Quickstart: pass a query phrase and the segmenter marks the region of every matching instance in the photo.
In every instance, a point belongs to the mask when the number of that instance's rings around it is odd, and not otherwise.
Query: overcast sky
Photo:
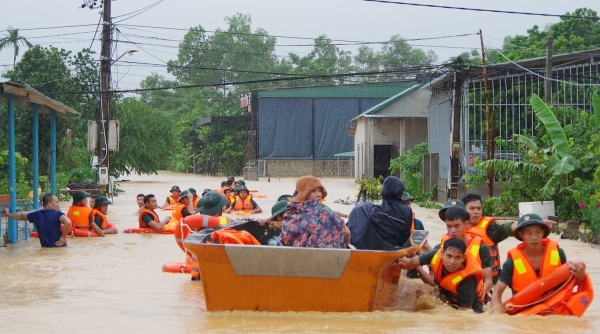
[[[395,33],[408,39],[470,33],[474,33],[482,29],[489,48],[500,48],[506,35],[523,34],[535,24],[543,27],[550,23],[557,22],[558,18],[487,13],[384,4],[354,0],[166,0],[157,6],[121,23],[126,24],[181,28],[187,29],[200,24],[207,30],[225,28],[224,17],[234,15],[238,12],[251,15],[254,28],[262,27],[272,35],[315,37],[325,33],[331,39],[371,41],[386,40]],[[22,29],[87,24],[97,24],[100,10],[80,9],[83,0],[20,0],[16,1],[2,1],[0,15],[0,35],[4,35],[6,27],[11,26]],[[499,2],[468,0],[411,0],[416,3],[560,14],[582,7],[591,8],[600,13],[600,0],[506,0]],[[58,29],[26,30],[19,32],[34,44],[49,45],[75,51],[89,46],[95,31],[94,26]],[[178,42],[164,41],[154,41],[137,37],[129,37],[134,42],[160,44],[166,46],[133,46],[129,44],[118,45],[117,56],[133,48],[141,51],[131,56],[124,56],[126,60],[160,64],[176,57]],[[463,51],[480,48],[478,35],[471,36],[418,42],[412,44],[432,45],[421,48],[435,51],[441,62]],[[169,76],[164,68],[133,67],[122,66],[113,69],[115,80],[119,80],[118,89],[136,88],[144,77],[154,72]],[[186,31],[162,30],[120,27],[122,33],[181,40]],[[113,17],[129,13],[154,3],[158,0],[112,0]],[[12,49],[8,48],[0,52],[0,73],[12,66]],[[276,53],[282,57],[293,51],[305,56],[313,47],[278,47]],[[278,44],[311,44],[307,41],[278,38]],[[44,36],[69,33],[82,33],[73,35],[48,37]],[[92,48],[99,53],[100,42],[96,41]]]

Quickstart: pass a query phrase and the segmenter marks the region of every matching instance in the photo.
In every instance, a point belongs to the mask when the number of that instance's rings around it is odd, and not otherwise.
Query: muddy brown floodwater
[[[41,249],[37,239],[0,249],[0,333],[188,333],[199,332],[222,333],[438,333],[461,333],[466,332],[491,333],[600,333],[600,300],[594,301],[583,318],[557,317],[512,317],[496,314],[474,314],[468,311],[457,311],[439,304],[435,309],[416,313],[407,311],[411,307],[402,302],[412,300],[416,283],[402,283],[399,290],[399,306],[397,310],[368,313],[312,313],[206,312],[201,283],[190,281],[190,275],[162,273],[161,268],[164,263],[183,260],[183,253],[176,244],[172,235],[117,234],[101,238],[69,238],[67,248]],[[135,202],[137,193],[154,193],[162,202],[172,185],[196,188],[200,193],[203,188],[217,188],[222,179],[162,172],[158,175],[122,177],[131,181],[119,184],[127,192],[114,198],[114,205],[109,207],[109,220],[116,223],[120,231],[137,226],[136,206]],[[596,290],[600,292],[600,250],[594,249],[588,244],[569,240],[559,240],[569,259],[580,259],[586,262]],[[296,180],[272,178],[270,183],[265,179],[248,183],[249,189],[257,189],[269,197],[256,200],[265,212],[261,217],[267,217],[278,196],[285,193],[292,194]],[[352,179],[323,179],[328,192],[327,204],[335,210],[349,213],[353,206],[333,203],[335,199],[344,199],[355,196],[356,187]],[[437,216],[437,211],[416,207],[415,212],[430,233],[430,241],[438,241],[444,231],[444,226]],[[502,254],[518,243],[512,238],[500,244]],[[66,212],[70,204],[61,202],[61,209]],[[169,212],[160,211],[161,218]]]

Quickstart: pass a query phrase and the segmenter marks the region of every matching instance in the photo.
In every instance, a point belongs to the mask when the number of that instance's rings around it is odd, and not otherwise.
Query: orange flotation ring
[[[257,193],[259,191],[256,189],[250,189],[252,190],[248,190],[253,193]]]
[[[83,229],[75,228],[77,229],[72,229],[70,235],[76,237],[98,237],[98,234],[92,229]],[[107,228],[109,229],[113,229],[118,231],[117,227],[114,223],[108,222],[107,224]]]
[[[68,234],[67,236],[70,237],[98,237],[98,235],[95,231],[91,229],[77,228],[72,228]],[[116,225],[117,224],[111,223],[113,222],[108,222],[107,224],[107,228],[116,230],[118,233],[118,229]],[[31,232],[30,236],[36,238],[40,237],[39,236],[38,232]],[[61,232],[63,229],[63,225],[61,225]]]
[[[579,317],[583,315],[593,300],[594,293],[592,284],[588,273],[582,281],[574,278],[571,273],[568,264],[564,264],[549,275],[538,280],[531,284],[508,300],[504,304],[507,313],[511,315],[573,315]],[[573,290],[577,287],[576,291]]]
[[[150,234],[171,234],[174,232],[172,231],[157,231],[149,227],[147,228],[134,228],[126,229],[123,231],[124,233],[133,234],[147,233]]]
[[[258,193],[251,195],[256,198],[267,198],[267,195]]]
[[[196,214],[185,217],[180,223],[179,221],[174,229],[174,234],[176,242],[181,249],[185,252],[184,241],[192,232],[197,232],[205,228],[215,227],[219,225],[221,221],[221,217],[208,216],[199,214]]]
[[[190,273],[191,271],[191,266],[186,264],[180,263],[167,263],[162,266],[162,270],[163,272],[174,273]]]
[[[246,231],[228,228],[224,229],[215,231],[211,234],[211,238],[215,241],[221,244],[235,244],[256,245],[260,246],[261,244],[253,235]]]

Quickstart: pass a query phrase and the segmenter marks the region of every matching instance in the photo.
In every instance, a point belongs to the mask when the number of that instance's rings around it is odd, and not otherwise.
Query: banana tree
[[[539,121],[543,124],[550,142],[552,146],[544,148],[539,147],[534,140],[526,136],[520,135],[513,135],[513,139],[522,156],[521,161],[513,161],[497,159],[484,161],[478,165],[481,170],[492,168],[497,172],[508,176],[512,185],[524,189],[524,196],[534,200],[550,200],[558,193],[568,190],[573,181],[573,174],[580,168],[580,163],[572,154],[572,142],[567,137],[563,128],[550,108],[544,103],[540,97],[534,94],[529,100]],[[594,111],[591,119],[593,126],[597,128],[600,124],[600,96],[594,94],[592,99]]]

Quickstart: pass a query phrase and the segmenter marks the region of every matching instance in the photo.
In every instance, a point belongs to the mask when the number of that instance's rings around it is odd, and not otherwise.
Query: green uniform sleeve
[[[457,305],[462,308],[472,308],[476,300],[476,294],[477,282],[475,277],[468,277],[458,285],[457,289],[458,297],[458,301]]]
[[[421,265],[429,265],[434,256],[437,252],[437,250],[435,249],[418,256]]]
[[[251,199],[251,203],[253,207],[253,209],[255,209],[259,207],[258,204],[253,200],[255,199]]]
[[[479,250],[479,253],[483,269],[487,268],[491,268],[492,264],[492,260],[491,258],[489,249],[487,245],[483,244],[482,244]]]
[[[512,280],[514,269],[514,264],[512,258],[508,258],[504,263],[500,274],[498,280],[504,283],[509,287],[512,287]]]
[[[142,217],[142,222],[146,224],[146,226],[149,226],[149,223],[154,220],[152,216],[148,214],[144,214]]]
[[[494,222],[489,226],[487,231],[489,238],[497,244],[503,241],[509,237],[513,236],[512,226],[513,222],[511,222],[500,224]]]
[[[98,216],[96,216],[94,220],[95,224],[99,227],[101,228],[102,226],[102,218]]]
[[[567,261],[566,255],[563,249],[559,247],[558,250],[559,255],[561,263],[561,264],[565,264]]]
[[[421,220],[420,220],[416,218],[414,220],[414,226],[415,230],[425,230],[424,226]]]

